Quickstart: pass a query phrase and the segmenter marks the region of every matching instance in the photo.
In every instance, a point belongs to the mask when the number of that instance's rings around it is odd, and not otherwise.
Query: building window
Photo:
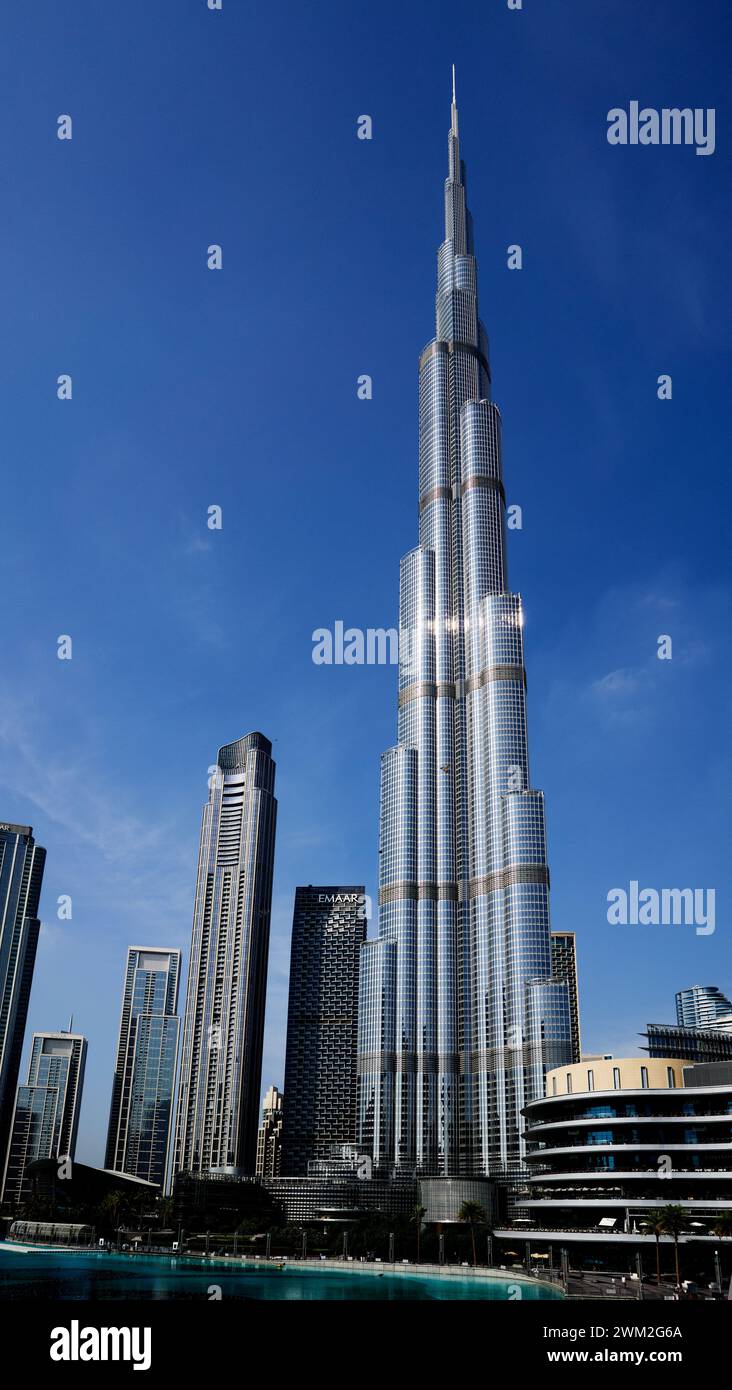
[[[648,1068],[642,1065],[641,1069],[641,1086],[644,1090],[648,1088]]]
[[[572,1075],[568,1072],[566,1075],[566,1084],[567,1094],[572,1093]]]
[[[587,1076],[588,1090],[590,1091],[594,1090],[594,1073],[592,1069],[588,1069]]]
[[[667,1083],[669,1088],[674,1089],[676,1085],[675,1074],[673,1067],[667,1067]]]
[[[555,1095],[557,1094],[557,1078],[553,1076],[552,1081],[552,1094]]]
[[[620,1069],[617,1067],[613,1067],[613,1085],[614,1089],[621,1089],[621,1084]]]

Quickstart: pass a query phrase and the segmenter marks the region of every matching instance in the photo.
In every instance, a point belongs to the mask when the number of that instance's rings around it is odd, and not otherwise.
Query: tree
[[[660,1238],[667,1230],[665,1223],[665,1208],[655,1208],[648,1212],[645,1218],[641,1221],[641,1225],[654,1235],[656,1243],[656,1259],[657,1285],[661,1285],[660,1254]]]
[[[165,1197],[160,1199],[157,1205],[157,1211],[159,1223],[162,1228],[169,1228],[174,1218],[174,1203],[172,1197]]]
[[[422,1226],[426,1212],[426,1208],[418,1204],[414,1207],[409,1220],[416,1225],[416,1262],[420,1263],[420,1250]]]
[[[114,1189],[106,1194],[99,1205],[97,1214],[99,1225],[105,1230],[114,1234],[130,1217],[130,1204],[126,1193],[119,1189]]]
[[[477,1201],[466,1201],[461,1206],[458,1219],[469,1226],[471,1237],[474,1268],[477,1264],[476,1243],[475,1237],[476,1227],[487,1224],[487,1216],[485,1210]]]
[[[722,1238],[732,1237],[732,1212],[723,1212],[717,1216],[712,1228],[714,1234]]]
[[[677,1285],[681,1284],[679,1250],[679,1236],[688,1228],[688,1220],[687,1215],[683,1207],[679,1205],[670,1204],[664,1208],[664,1230],[673,1237],[675,1254],[676,1281]]]

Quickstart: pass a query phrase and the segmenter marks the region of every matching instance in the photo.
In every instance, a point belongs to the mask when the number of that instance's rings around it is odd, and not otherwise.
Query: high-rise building
[[[128,949],[106,1150],[105,1167],[163,1185],[165,1180],[171,1122],[179,1026],[177,1007],[181,954],[177,949],[133,946]]]
[[[687,1027],[706,1028],[718,1018],[732,1014],[732,1002],[715,986],[695,986],[677,992],[675,996],[676,1004],[676,1018],[678,1024]]]
[[[544,1093],[544,1073],[571,1058],[570,1001],[566,982],[553,980],[543,794],[532,787],[528,762],[522,601],[508,586],[499,411],[492,401],[487,334],[478,316],[476,269],[453,90],[445,203],[445,237],[438,254],[435,336],[420,357],[419,480],[419,543],[401,562],[398,743],[382,756],[379,938],[362,949],[359,1061],[359,1143],[372,1153],[376,1166],[435,1175],[514,1173],[524,1159],[522,1107]]]
[[[34,843],[32,827],[0,822],[0,1169],[4,1167],[15,1099],[40,925],[38,913],[46,851]]]
[[[260,733],[252,733],[221,748],[209,784],[209,798],[203,812],[183,1036],[173,1171],[205,1172],[216,1168],[254,1173],[258,1124],[276,818],[275,771],[270,742]]]
[[[334,1145],[354,1142],[356,1131],[356,1100],[358,1021],[359,954],[366,937],[365,891],[363,886],[311,886],[296,888],[291,953],[285,1073],[286,1103],[283,1136],[283,1174],[307,1175],[309,1161],[326,1157]]]
[[[276,1086],[270,1086],[265,1094],[262,1110],[262,1118],[257,1137],[257,1147],[255,1173],[257,1177],[279,1177],[281,1172],[282,1133],[283,1123],[283,1096]]]
[[[578,978],[575,933],[570,931],[551,931],[551,942],[552,976],[557,979],[566,981],[569,993],[571,1033],[571,1056],[569,1060],[573,1063],[578,1063],[581,1058],[581,1043]]]
[[[25,1177],[26,1166],[34,1160],[56,1158],[73,1160],[75,1153],[87,1050],[87,1040],[81,1035],[61,1031],[34,1033],[33,1037],[26,1084],[18,1087],[3,1182],[2,1200],[15,1205],[29,1195],[30,1187]]]

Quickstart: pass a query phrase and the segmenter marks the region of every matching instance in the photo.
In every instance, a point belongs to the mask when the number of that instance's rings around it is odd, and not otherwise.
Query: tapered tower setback
[[[508,586],[500,414],[492,400],[487,335],[478,315],[476,268],[453,92],[445,200],[445,239],[438,252],[436,335],[420,358],[419,451],[419,544],[401,564],[398,744],[382,757],[379,938],[362,947],[359,1017],[359,1136],[379,1168],[441,1173],[507,1173],[523,1163],[521,1107],[543,1094],[544,1071],[571,1059],[569,999],[566,983],[552,978],[543,793],[531,788],[528,762],[522,604]]]

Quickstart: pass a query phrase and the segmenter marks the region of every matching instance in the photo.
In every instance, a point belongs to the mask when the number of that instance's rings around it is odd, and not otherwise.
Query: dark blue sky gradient
[[[311,632],[321,626],[385,627],[397,621],[398,560],[417,540],[417,356],[434,331],[435,253],[442,234],[451,62],[457,63],[460,116],[496,399],[502,409],[507,500],[523,505],[524,531],[511,533],[510,581],[526,600],[532,781],[546,791],[555,926],[578,931],[585,1048],[627,1054],[645,1022],[671,1017],[674,989],[700,981],[731,988],[729,857],[730,720],[729,417],[730,198],[728,64],[732,19],[726,0],[527,0],[519,13],[497,0],[248,3],[229,0],[214,14],[199,0],[42,0],[5,7],[0,82],[3,94],[2,381],[0,816],[32,825],[49,853],[30,1027],[65,1026],[70,1012],[91,1043],[79,1158],[102,1162],[125,949],[130,942],[188,945],[201,803],[218,746],[256,728],[273,738],[280,806],[264,1085],[282,1082],[289,932],[296,883],[376,881],[379,754],[396,739],[395,669],[313,666]],[[629,103],[717,108],[717,153],[703,159],[690,148],[610,148],[606,111]],[[716,888],[717,932],[702,939],[690,928],[608,926],[606,892],[635,878],[648,886]],[[56,377],[73,374],[73,402],[56,400]],[[74,116],[73,142],[56,140],[58,114]],[[223,245],[223,272],[206,270],[206,247]],[[524,270],[506,269],[506,246],[524,246]],[[655,659],[659,633],[674,637],[673,661]],[[356,400],[358,374],[373,375],[373,401]],[[656,378],[672,373],[673,401],[657,401]],[[223,532],[206,529],[208,505],[223,506]],[[73,635],[73,661],[55,658],[60,633]],[[71,893],[73,921],[56,919],[56,898]],[[373,141],[355,138],[359,114],[372,115]]]

